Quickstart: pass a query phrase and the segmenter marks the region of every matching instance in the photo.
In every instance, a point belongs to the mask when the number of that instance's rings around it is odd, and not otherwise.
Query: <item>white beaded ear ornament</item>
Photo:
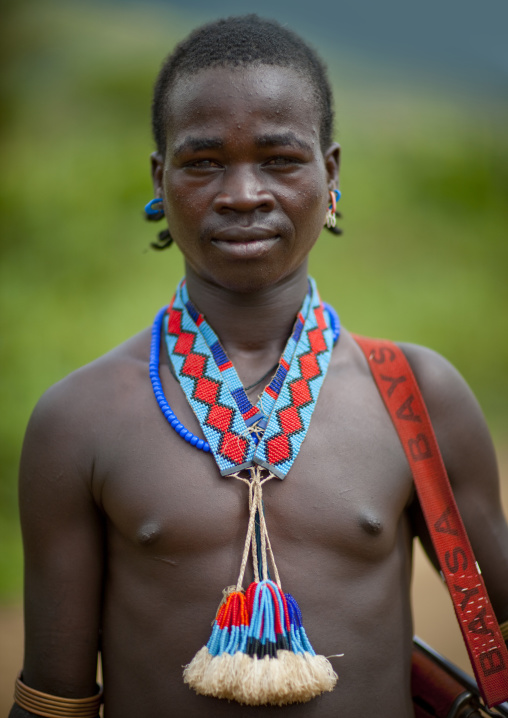
[[[336,210],[337,202],[340,200],[341,194],[340,190],[334,189],[329,192],[331,200],[331,203],[326,213],[325,220],[326,227],[329,229],[334,229],[336,226]]]

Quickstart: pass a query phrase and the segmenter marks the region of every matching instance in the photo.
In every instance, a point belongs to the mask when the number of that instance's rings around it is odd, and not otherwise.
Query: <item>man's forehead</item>
[[[317,128],[319,121],[319,109],[313,89],[308,80],[290,68],[260,65],[234,68],[224,67],[210,68],[179,79],[173,87],[167,100],[167,127],[177,144],[183,143],[188,134],[215,137],[221,136],[223,128],[236,122],[244,126],[248,123],[260,141],[273,142],[268,136],[284,134],[292,130],[294,135],[302,134],[304,127]],[[253,123],[259,124],[254,130]]]
[[[256,64],[236,67],[222,66],[203,69],[195,73],[182,76],[176,80],[166,99],[169,112],[176,112],[190,106],[197,107],[222,108],[225,103],[231,105],[237,101],[248,102],[255,108],[256,104],[271,105],[290,101],[292,105],[306,103],[315,104],[316,100],[315,92],[308,78],[291,68]]]
[[[251,85],[259,82],[266,85],[271,83],[284,82],[290,77],[298,78],[300,82],[304,80],[310,84],[309,77],[300,70],[290,66],[269,64],[261,62],[255,62],[247,64],[229,65],[230,64],[218,65],[202,68],[192,72],[186,72],[177,76],[174,83],[175,88],[179,85],[188,86],[197,82],[202,82],[207,85],[211,84],[220,85],[240,84],[244,81]]]

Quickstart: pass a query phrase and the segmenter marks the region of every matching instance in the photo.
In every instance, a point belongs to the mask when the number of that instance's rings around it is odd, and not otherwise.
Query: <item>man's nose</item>
[[[214,199],[213,208],[216,212],[220,213],[232,211],[237,212],[251,212],[258,209],[268,212],[275,207],[275,198],[267,186],[266,179],[260,169],[249,165],[241,165],[234,167],[228,167],[223,174],[222,186]]]

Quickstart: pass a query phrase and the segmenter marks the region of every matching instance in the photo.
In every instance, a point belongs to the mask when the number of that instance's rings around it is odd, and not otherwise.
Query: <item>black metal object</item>
[[[508,702],[504,702],[493,708],[488,708],[483,704],[478,687],[475,680],[460,668],[439,653],[415,635],[413,640],[415,645],[444,670],[454,679],[464,686],[465,692],[457,700],[450,711],[448,718],[477,718],[484,717],[499,718],[503,716],[508,718]],[[478,709],[472,709],[468,712],[466,707],[467,703],[471,696],[478,698],[480,704]]]

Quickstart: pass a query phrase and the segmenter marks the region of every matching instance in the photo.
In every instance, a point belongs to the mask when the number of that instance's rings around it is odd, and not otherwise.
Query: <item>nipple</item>
[[[156,522],[148,522],[139,529],[137,533],[137,539],[139,543],[145,546],[149,545],[153,543],[159,538],[160,534],[160,525]]]
[[[370,535],[377,536],[381,534],[383,530],[383,526],[380,520],[372,516],[363,516],[360,521],[361,527]]]

